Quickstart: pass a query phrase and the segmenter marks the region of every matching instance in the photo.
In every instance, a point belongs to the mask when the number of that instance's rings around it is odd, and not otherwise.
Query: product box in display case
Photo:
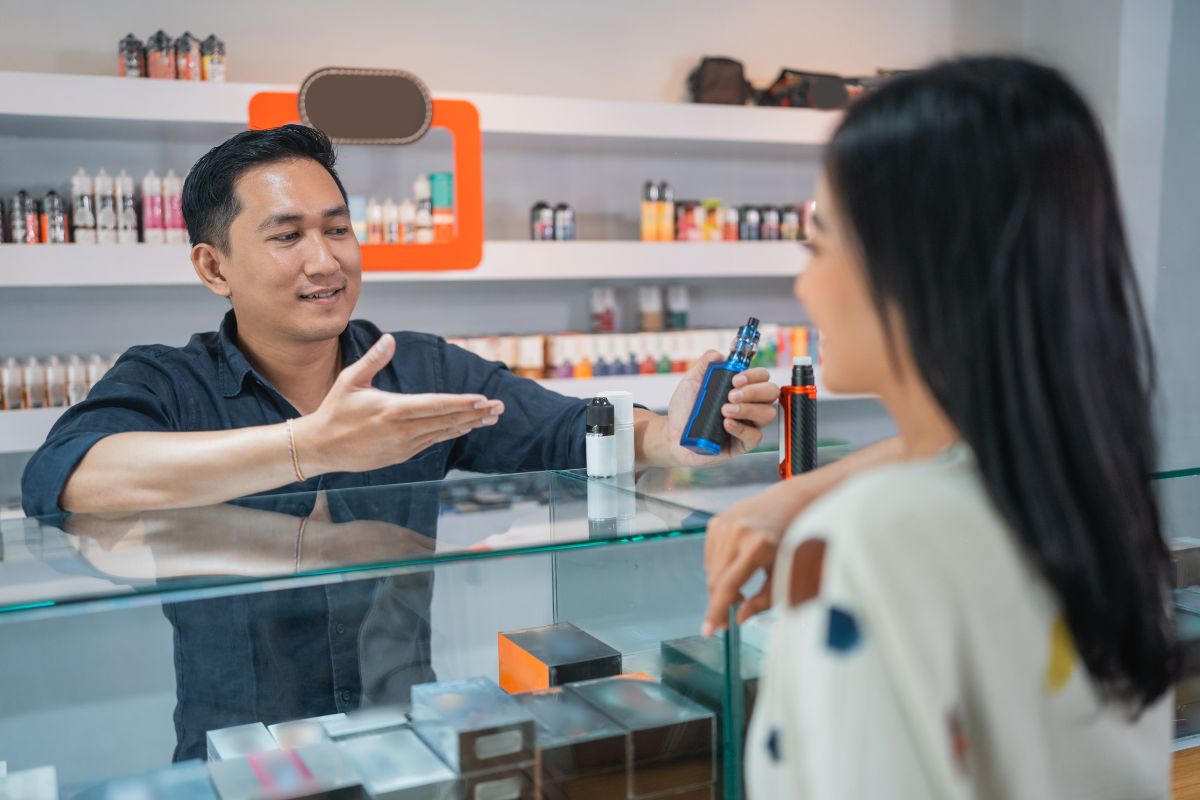
[[[402,708],[391,706],[380,706],[350,712],[325,719],[322,724],[328,737],[334,740],[341,740],[363,735],[379,733],[398,728],[405,728],[409,726],[408,716]]]
[[[628,731],[630,735],[628,752],[630,765],[628,798],[645,798],[662,796],[687,790],[708,798],[713,791],[716,774],[715,746],[716,726],[713,713],[663,684],[628,678],[605,678],[570,685],[565,689],[578,695]]]
[[[207,735],[207,760],[211,762],[244,757],[266,751],[279,749],[279,744],[262,723],[256,722],[210,731]]]
[[[453,800],[458,797],[459,777],[409,729],[398,729],[379,734],[358,736],[340,743],[343,754],[362,779],[370,796],[376,800]]]
[[[0,798],[18,800],[56,800],[59,796],[58,791],[57,770],[51,765],[29,769],[9,772],[0,776]]]
[[[201,760],[188,760],[141,774],[109,780],[87,788],[75,796],[77,800],[138,800],[142,798],[170,798],[174,800],[217,800],[217,794],[206,765]]]
[[[620,652],[569,622],[567,622],[498,634],[498,653],[500,684],[505,691],[516,693],[537,690],[579,681],[616,675],[621,672],[622,660]]]
[[[695,636],[663,642],[661,646],[662,682],[718,714],[719,720],[725,709],[727,670],[725,661],[726,647],[723,637],[719,636]],[[759,679],[763,669],[763,655],[757,648],[742,644],[740,650],[740,676],[738,686],[741,696],[744,719],[748,721],[757,698]]]
[[[457,681],[416,685],[412,690],[412,724],[415,731],[453,770],[463,775],[507,768],[527,768],[534,763],[534,718],[521,704],[492,681],[484,678],[470,678]]]
[[[208,768],[221,800],[275,800],[307,798],[321,798],[325,800],[365,800],[368,796],[357,773],[343,755],[338,745],[331,742],[323,742],[291,750],[271,750],[240,758],[209,763]]]
[[[555,688],[518,695],[517,699],[533,714],[536,724],[537,760],[535,783],[539,796],[551,800],[601,800],[614,797],[623,797],[628,785],[628,732],[589,703],[573,693]]]
[[[346,718],[344,713],[337,713],[323,716],[278,723],[268,726],[268,730],[280,747],[292,749],[331,739],[326,729],[326,724]]]

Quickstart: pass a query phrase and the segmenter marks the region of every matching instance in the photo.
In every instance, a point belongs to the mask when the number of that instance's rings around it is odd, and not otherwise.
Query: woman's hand
[[[728,627],[729,610],[734,603],[742,603],[737,616],[738,624],[770,607],[773,569],[779,547],[790,524],[812,502],[850,476],[871,468],[897,460],[901,453],[899,440],[891,439],[873,445],[836,462],[780,483],[752,497],[734,504],[710,520],[705,543],[705,565],[710,599],[702,629],[705,636]],[[765,571],[766,580],[761,590],[748,599],[743,596],[742,588],[760,569]]]

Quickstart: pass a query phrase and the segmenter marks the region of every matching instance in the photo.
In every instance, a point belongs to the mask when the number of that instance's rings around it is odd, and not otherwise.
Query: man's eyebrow
[[[257,227],[257,232],[262,232],[276,226],[297,223],[304,219],[303,215],[294,213],[286,213],[271,216],[263,220]],[[350,216],[347,206],[343,204],[325,209],[321,214],[322,219],[328,219],[341,216]]]

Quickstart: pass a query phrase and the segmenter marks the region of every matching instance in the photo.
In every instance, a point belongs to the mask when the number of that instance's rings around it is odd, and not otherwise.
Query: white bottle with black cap
[[[629,391],[602,391],[598,396],[611,402],[615,410],[617,466],[616,474],[633,473],[635,464],[634,417],[633,397]]]
[[[617,456],[617,438],[615,434],[615,417],[613,405],[604,397],[595,397],[587,405],[585,414],[586,434],[586,470],[589,477],[600,478],[611,477],[617,474],[618,461]]]

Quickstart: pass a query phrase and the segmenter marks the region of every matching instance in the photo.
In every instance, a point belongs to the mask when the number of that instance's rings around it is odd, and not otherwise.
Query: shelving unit
[[[799,109],[718,106],[681,103],[611,101],[465,92],[438,91],[435,96],[468,100],[478,107],[483,133],[504,136],[574,138],[589,141],[608,139],[809,147],[824,143],[840,115],[836,112]],[[260,92],[295,92],[295,86],[247,83],[211,83],[0,71],[0,122],[9,125],[22,119],[31,123],[52,119],[60,127],[72,120],[116,120],[135,123],[246,125],[249,98]]]
[[[655,410],[664,410],[677,386],[681,376],[676,374],[601,377],[588,379],[547,379],[539,381],[543,386],[565,395],[583,398],[594,396],[603,391],[622,390],[633,392],[635,401]],[[0,454],[32,451],[41,445],[50,429],[65,410],[60,408],[0,411]],[[841,402],[874,399],[867,395],[846,395],[830,394],[818,383],[818,402]],[[789,380],[787,369],[772,369],[772,380],[777,384]]]
[[[810,110],[579,99],[438,91],[436,97],[467,99],[478,108],[484,137],[485,195],[491,199],[489,217],[515,221],[536,197],[564,198],[577,204],[585,233],[589,208],[617,215],[637,213],[637,191],[645,177],[690,181],[727,199],[802,197],[817,154],[841,115]],[[693,324],[698,328],[734,324],[724,309],[750,309],[766,318],[785,319],[791,314],[790,281],[805,269],[808,253],[794,242],[648,243],[610,239],[569,242],[515,241],[522,229],[506,223],[486,244],[479,268],[460,272],[367,272],[363,281],[373,286],[367,313],[384,328],[412,326],[445,334],[468,335],[576,327],[584,283],[674,282],[693,285]],[[0,71],[0,133],[10,149],[30,148],[20,181],[60,169],[64,154],[98,147],[106,163],[136,169],[181,162],[246,126],[250,97],[261,91],[295,91],[295,86],[239,83],[214,84]],[[0,298],[9,289],[8,303],[35,303],[47,319],[69,308],[79,330],[103,330],[98,348],[117,350],[135,341],[181,341],[193,327],[180,319],[209,318],[207,293],[183,289],[199,286],[184,245],[18,245],[0,244]],[[553,390],[583,398],[608,389],[629,388],[641,404],[664,409],[679,380],[678,374],[542,381]],[[0,454],[21,453],[39,446],[61,409],[0,412]],[[21,337],[35,337],[52,350],[71,349],[61,330],[46,338],[26,305],[7,322],[0,313],[0,336],[5,352],[26,353]],[[451,331],[430,323],[430,310],[465,301]],[[855,418],[876,412],[842,401],[861,399],[821,393],[820,398]],[[93,304],[92,288],[119,287],[129,292],[105,292],[101,306]],[[623,226],[607,225],[605,236],[631,235]],[[161,155],[135,159],[150,148],[163,148]],[[618,160],[623,168],[615,181],[610,174]],[[413,311],[431,328],[408,320]],[[488,289],[471,290],[470,282],[490,284]],[[782,369],[775,382],[788,380]]]

